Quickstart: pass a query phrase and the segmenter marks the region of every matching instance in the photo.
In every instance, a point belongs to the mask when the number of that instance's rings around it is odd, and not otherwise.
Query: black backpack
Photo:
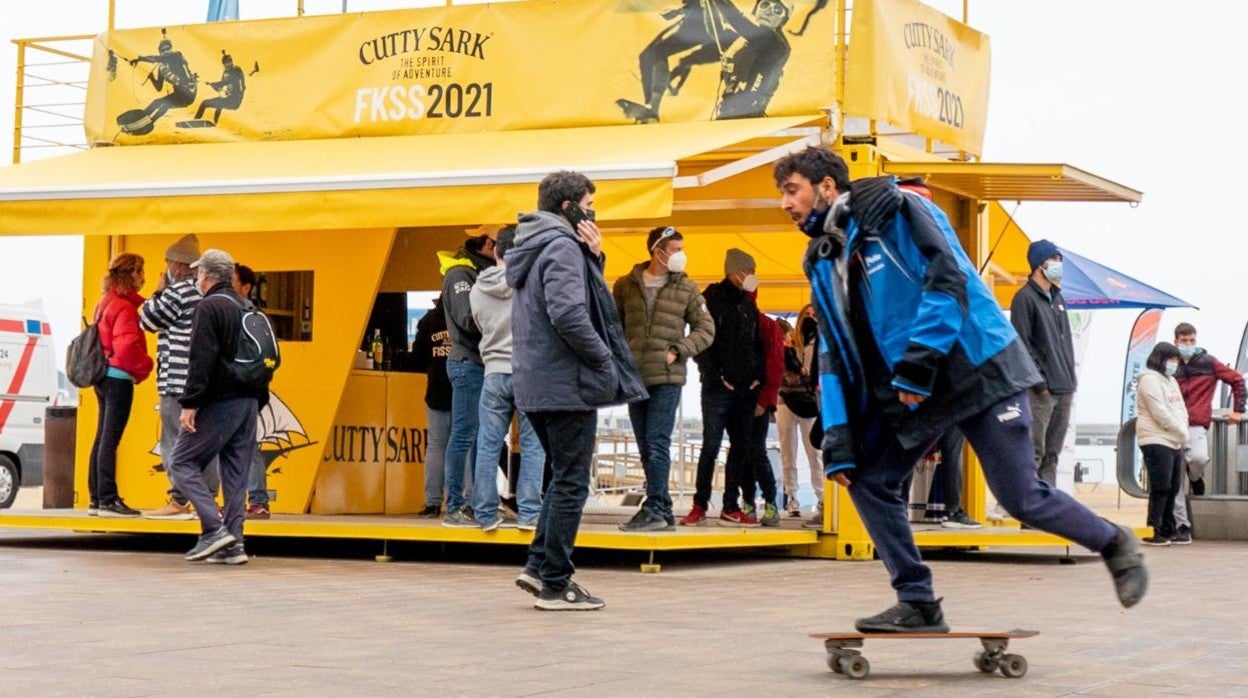
[[[266,315],[247,300],[241,300],[226,294],[240,311],[240,331],[234,357],[225,361],[226,371],[236,383],[260,390],[266,390],[281,362],[277,341],[270,322]]]
[[[99,317],[102,311],[97,311],[95,322],[88,324],[83,317],[86,328],[68,344],[66,359],[66,376],[75,387],[84,388],[96,386],[104,380],[108,366],[108,358],[105,354],[99,335],[98,326]]]

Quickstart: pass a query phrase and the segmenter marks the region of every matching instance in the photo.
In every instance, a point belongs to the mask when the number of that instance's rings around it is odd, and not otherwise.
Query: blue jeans
[[[673,518],[669,486],[671,462],[670,449],[677,411],[681,396],[681,386],[669,384],[647,386],[649,399],[629,404],[629,414],[646,478],[646,498],[643,506],[652,512],[668,520]]]
[[[269,497],[267,489],[267,465],[261,452],[259,444],[255,448],[249,468],[247,480],[248,503],[252,505],[258,504],[268,507]]]
[[[424,473],[424,506],[441,506],[443,502],[443,493],[445,474],[445,456],[450,434],[451,412],[427,408],[426,413],[427,418],[426,439],[427,446]]]
[[[483,365],[470,361],[447,360],[447,373],[453,387],[450,436],[446,450],[445,466],[446,512],[454,512],[464,507],[468,499],[470,483],[465,476],[463,464],[466,460],[471,461],[479,425],[479,407],[484,371]]]
[[[731,391],[720,382],[702,385],[703,438],[696,478],[694,504],[708,509],[716,463],[725,429],[728,434],[730,445],[725,471],[725,486],[722,509],[725,513],[738,510],[740,484],[750,448],[754,411],[758,394],[753,390],[739,388]]]
[[[546,588],[560,593],[566,588],[574,572],[571,558],[590,484],[597,423],[597,411],[577,412],[527,412],[544,449],[551,456],[552,478],[544,499],[534,538],[530,546],[526,569],[536,571]]]
[[[498,471],[498,455],[508,436],[512,417],[517,412],[512,391],[512,375],[508,373],[492,373],[485,376],[481,393],[474,479],[475,485],[472,500],[474,518],[484,526],[498,518],[499,496],[496,480]],[[529,420],[524,414],[519,414],[521,449],[520,466],[516,490],[519,520],[524,523],[537,522],[541,509],[541,491],[545,454],[540,441]]]
[[[1064,537],[1099,553],[1117,536],[1115,527],[1063,492],[1037,477],[1031,437],[1031,413],[1027,394],[1022,391],[961,422],[958,426],[981,460],[986,481],[993,494],[1013,517],[1032,527]],[[890,425],[877,411],[867,415],[860,433],[859,468],[849,473],[852,483],[848,490],[882,561],[888,570],[899,600],[927,602],[935,600],[931,571],[922,561],[907,514],[907,498],[901,487],[921,457],[931,448],[931,443],[907,450],[899,444]]]

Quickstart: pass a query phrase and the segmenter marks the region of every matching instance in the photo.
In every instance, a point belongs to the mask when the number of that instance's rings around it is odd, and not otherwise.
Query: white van
[[[0,508],[10,507],[20,486],[41,485],[43,476],[44,422],[45,409],[58,403],[58,377],[57,362],[49,324],[39,302],[23,305],[0,305]]]

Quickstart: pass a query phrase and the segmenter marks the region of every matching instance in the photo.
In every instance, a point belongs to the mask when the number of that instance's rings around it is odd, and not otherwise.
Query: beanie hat
[[[1027,259],[1030,266],[1030,270],[1033,272],[1047,260],[1056,255],[1060,255],[1061,253],[1058,247],[1052,242],[1046,239],[1042,239],[1034,242],[1029,246],[1027,253]]]
[[[200,252],[198,240],[196,234],[188,234],[179,239],[167,248],[165,256],[166,260],[188,264],[195,262],[200,256]]]
[[[730,276],[738,272],[755,269],[756,265],[754,258],[749,254],[737,248],[732,248],[727,251],[724,266],[726,276]]]

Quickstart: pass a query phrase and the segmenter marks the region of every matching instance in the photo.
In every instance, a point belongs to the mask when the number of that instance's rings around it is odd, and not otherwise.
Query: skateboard
[[[864,679],[870,674],[870,664],[860,650],[867,639],[917,640],[924,639],[978,639],[983,648],[974,655],[973,662],[975,667],[984,673],[992,673],[999,670],[1006,678],[1022,678],[1029,668],[1026,660],[1022,655],[1006,653],[1010,640],[1034,637],[1040,632],[1029,630],[1012,630],[1003,632],[960,631],[945,633],[850,633],[812,634],[812,638],[823,640],[827,654],[827,664],[832,671],[854,679]]]

